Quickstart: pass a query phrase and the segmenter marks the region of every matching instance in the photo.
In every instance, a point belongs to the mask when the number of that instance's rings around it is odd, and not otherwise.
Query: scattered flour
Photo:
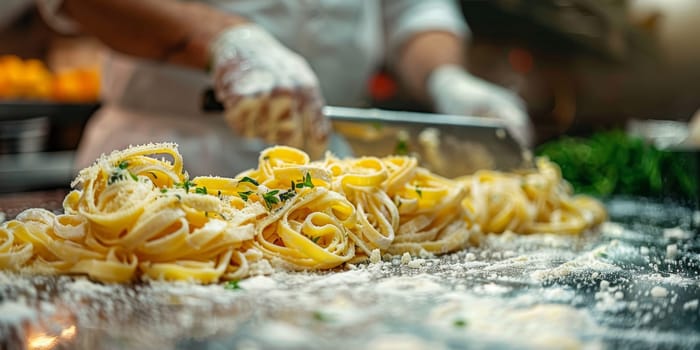
[[[200,286],[181,283],[149,282],[135,287],[95,283],[83,278],[53,278],[57,286],[49,291],[36,290],[32,285],[42,279],[13,278],[0,272],[0,295],[11,288],[19,289],[30,299],[48,300],[58,293],[58,302],[68,305],[82,325],[91,325],[86,332],[108,329],[111,336],[130,338],[152,337],[160,345],[164,339],[174,343],[184,335],[202,334],[205,339],[233,334],[244,337],[243,342],[220,348],[269,348],[329,348],[339,339],[353,343],[347,348],[390,349],[441,349],[453,344],[475,344],[475,348],[521,347],[526,348],[600,348],[601,335],[616,336],[617,329],[600,329],[591,315],[609,317],[622,309],[638,313],[638,320],[651,324],[669,310],[665,308],[651,309],[648,304],[629,301],[645,294],[657,298],[677,296],[673,287],[695,284],[695,279],[661,270],[658,275],[643,274],[634,278],[647,284],[636,293],[617,277],[627,275],[618,257],[650,263],[649,248],[621,244],[615,240],[599,245],[571,236],[543,235],[521,236],[506,233],[487,237],[482,246],[435,258],[422,252],[412,257],[408,254],[382,259],[379,249],[372,251],[368,263],[360,263],[329,272],[273,272],[270,266],[260,268],[271,273],[239,281],[240,290],[227,290],[221,285]],[[12,302],[24,308],[29,318],[52,311],[48,304],[36,309],[19,298]],[[610,224],[605,239],[631,236],[635,232]],[[585,291],[599,283],[593,304],[582,301],[580,285],[570,281],[581,281]],[[118,327],[111,329],[102,320],[103,315],[118,315]],[[683,303],[683,310],[698,310],[698,299]],[[0,323],[10,312],[3,308],[7,303],[0,304]],[[672,303],[670,299],[656,301],[651,305]],[[143,342],[131,347],[146,349]],[[664,245],[651,248],[661,252]]]
[[[563,278],[573,275],[584,274],[589,274],[592,272],[612,272],[621,271],[620,267],[600,260],[599,257],[604,256],[609,248],[617,245],[617,241],[613,241],[608,244],[603,245],[581,255],[570,261],[565,262],[558,266],[551,269],[540,270],[533,272],[531,276],[537,281],[544,281]]]
[[[607,237],[618,239],[633,239],[642,237],[640,233],[626,228],[618,223],[610,222],[606,222],[601,225],[600,230]]]
[[[667,259],[671,260],[675,260],[678,254],[678,246],[675,244],[671,244],[666,246],[666,255]]]
[[[310,283],[319,287],[342,286],[349,286],[355,284],[360,284],[370,282],[371,274],[365,270],[351,270],[349,271],[343,271],[335,273],[329,273],[311,282]],[[245,280],[240,283],[245,283]]]
[[[504,252],[503,251],[502,256],[505,260],[506,259],[512,258],[518,256],[516,255],[518,254],[511,250],[508,250]]]
[[[678,274],[673,274],[664,275],[656,273],[646,275],[638,276],[637,279],[641,281],[647,281],[656,284],[662,284],[674,286],[692,286],[697,284],[697,280],[693,278],[684,277]]]
[[[650,291],[650,295],[653,297],[658,298],[663,298],[667,297],[669,293],[667,289],[663,287],[658,286],[654,286]]]
[[[110,295],[114,293],[115,289],[120,287],[118,285],[102,284],[92,282],[86,278],[76,278],[74,281],[70,282],[65,285],[66,289],[72,293],[95,296],[104,295]]]
[[[382,260],[381,258],[381,254],[379,249],[375,249],[371,251],[369,261],[374,264],[378,263]]]
[[[594,297],[596,301],[595,308],[597,310],[605,312],[614,312],[619,311],[625,309],[626,304],[620,302],[620,301],[624,295],[621,296],[619,291],[616,292],[617,288],[611,286],[611,283],[607,280],[601,280],[599,286],[599,291],[594,294]]]
[[[513,304],[504,304],[494,297],[486,297],[476,298],[468,295],[460,294],[452,297],[443,303],[434,307],[427,321],[438,329],[447,329],[457,336],[463,344],[469,343],[478,348],[501,348],[500,344],[518,344],[517,348],[536,349],[587,348],[592,349],[603,348],[595,341],[586,342],[581,338],[581,334],[594,334],[599,331],[598,325],[587,311],[561,304],[537,303],[531,306],[517,306]],[[456,327],[456,321],[460,322],[461,327]]]
[[[254,336],[260,340],[269,347],[274,348],[301,348],[307,343],[307,339],[313,339],[313,333],[303,327],[300,327],[291,323],[279,321],[272,321],[264,324],[258,328]]]
[[[423,248],[422,247],[419,251],[418,256],[421,258],[427,259],[429,258],[433,258],[436,256],[432,253],[427,251]]]
[[[248,290],[267,290],[274,289],[277,285],[276,281],[270,277],[266,276],[256,276],[243,280],[239,282],[239,286],[243,289]]]
[[[261,259],[261,260],[250,263],[249,267],[251,276],[261,275],[265,275],[270,274],[274,272],[274,269],[271,264],[267,260]]]
[[[668,228],[663,230],[663,234],[664,238],[669,239],[676,239],[680,240],[689,239],[693,237],[693,233],[690,231],[686,231],[679,227],[674,227],[676,228]]]
[[[416,258],[418,259],[414,259],[408,262],[407,266],[411,268],[417,269],[423,266],[425,260],[420,258]]]
[[[549,288],[543,289],[542,294],[545,300],[550,302],[561,303],[568,303],[572,301],[575,296],[575,290],[559,287],[554,288]]]
[[[482,294],[495,296],[504,294],[509,292],[513,289],[511,288],[506,286],[500,285],[493,283],[489,283],[482,286],[475,288],[475,291]]]
[[[27,324],[35,321],[37,317],[37,311],[23,302],[17,301],[0,302],[0,349],[20,349],[25,347],[23,343],[25,338]]]
[[[446,291],[446,287],[435,281],[436,277],[425,274],[420,274],[415,276],[405,276],[391,277],[381,280],[376,284],[376,288],[381,290],[386,293],[392,294],[406,294],[419,296],[432,294]]]
[[[694,299],[684,303],[683,306],[683,310],[697,310],[699,305],[699,301],[698,299]]]
[[[16,326],[26,321],[33,321],[37,316],[37,312],[35,308],[21,302],[11,301],[8,301],[0,303],[0,325]]]
[[[441,344],[429,342],[414,335],[408,334],[387,334],[385,335],[379,335],[370,340],[370,341],[367,345],[367,349],[374,350],[435,350],[448,349]]]

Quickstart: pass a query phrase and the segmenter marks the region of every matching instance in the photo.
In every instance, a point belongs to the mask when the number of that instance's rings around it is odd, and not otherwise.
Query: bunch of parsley
[[[603,197],[619,194],[655,197],[668,197],[697,202],[699,195],[700,158],[697,151],[668,151],[659,149],[639,138],[630,136],[619,130],[597,132],[589,137],[575,137],[565,136],[544,144],[537,148],[536,153],[541,156],[546,156],[560,166],[564,178],[571,183],[577,193],[582,193]]]

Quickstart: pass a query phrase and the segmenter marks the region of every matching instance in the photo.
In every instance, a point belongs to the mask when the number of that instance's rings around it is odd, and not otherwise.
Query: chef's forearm
[[[244,18],[224,12],[200,3],[158,0],[64,0],[63,11],[80,25],[83,31],[96,36],[107,45],[118,51],[135,56],[205,69],[209,63],[208,45],[224,29],[247,22]]]
[[[419,33],[410,38],[401,47],[395,68],[402,82],[415,97],[425,101],[429,101],[427,90],[427,84],[428,78],[434,69],[446,64],[463,65],[465,56],[465,46],[462,39],[453,33],[444,31],[428,31]]]

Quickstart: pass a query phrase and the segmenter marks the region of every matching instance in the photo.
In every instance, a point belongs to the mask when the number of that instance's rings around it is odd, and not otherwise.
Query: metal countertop
[[[547,235],[516,236],[511,234],[488,236],[481,246],[438,257],[414,257],[408,265],[398,257],[386,257],[381,263],[353,265],[337,271],[300,273],[281,272],[240,281],[241,289],[229,290],[220,285],[202,286],[178,283],[149,283],[125,286],[94,283],[83,278],[57,277],[29,277],[0,272],[0,347],[11,349],[42,342],[56,349],[336,349],[367,348],[375,349],[546,348],[637,348],[696,349],[700,347],[700,237],[697,233],[700,212],[671,203],[620,197],[605,202],[612,219],[597,230],[578,237]]]

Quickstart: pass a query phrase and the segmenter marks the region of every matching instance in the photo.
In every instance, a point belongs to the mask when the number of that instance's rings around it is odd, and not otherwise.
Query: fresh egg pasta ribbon
[[[74,189],[65,196],[61,215],[39,208],[27,209],[15,218],[0,225],[0,269],[33,273],[85,275],[102,282],[131,282],[141,280],[182,280],[203,283],[237,280],[264,271],[260,266],[299,270],[331,269],[349,262],[365,261],[373,251],[391,254],[441,254],[457,250],[476,242],[479,233],[499,233],[507,231],[526,234],[543,232],[577,234],[593,227],[607,218],[603,205],[593,198],[573,195],[557,166],[546,159],[538,159],[536,169],[509,173],[484,170],[456,179],[443,178],[419,166],[416,158],[401,156],[338,159],[329,153],[323,160],[312,162],[304,151],[284,146],[269,147],[260,154],[259,165],[232,178],[213,176],[189,178],[175,143],[161,143],[134,147],[102,156],[91,166],[81,171],[71,185]]]
[[[570,185],[562,179],[558,166],[545,158],[538,158],[535,169],[518,173],[509,173],[486,170],[479,171],[472,175],[463,177],[457,180],[465,186],[467,193],[461,204],[465,214],[465,220],[468,226],[477,228],[485,233],[500,233],[506,231],[525,234],[536,233],[553,233],[576,234],[603,222],[607,217],[606,211],[600,202],[590,197],[581,195],[574,196]]]

